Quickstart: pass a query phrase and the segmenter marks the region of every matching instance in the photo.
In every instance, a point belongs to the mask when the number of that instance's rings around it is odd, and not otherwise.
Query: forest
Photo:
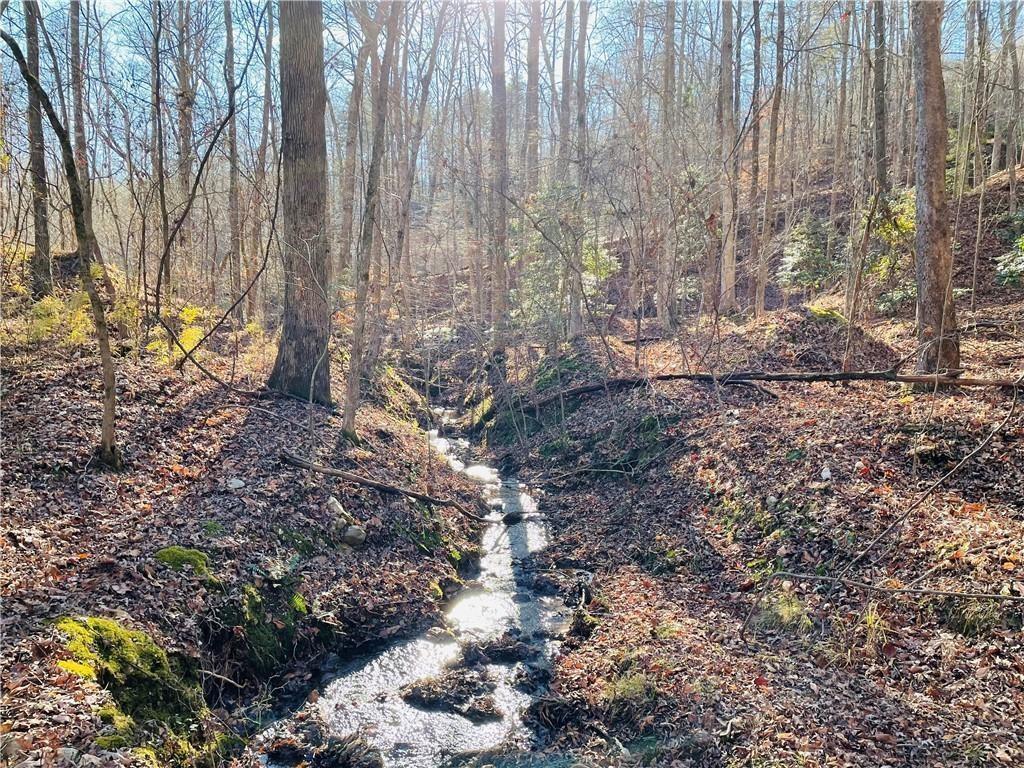
[[[627,766],[734,768],[981,767],[1024,765],[1024,2],[1002,0],[0,0],[0,765],[15,767],[597,768]]]

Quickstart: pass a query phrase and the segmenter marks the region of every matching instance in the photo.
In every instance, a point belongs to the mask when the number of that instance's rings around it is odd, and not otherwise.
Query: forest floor
[[[746,321],[723,319],[713,328],[669,340],[641,342],[637,367],[634,324],[603,339],[592,336],[544,359],[533,348],[509,353],[525,363],[510,372],[514,417],[498,415],[484,435],[506,469],[538,488],[553,540],[535,567],[561,574],[569,590],[580,570],[593,574],[591,599],[557,661],[550,696],[533,706],[530,717],[552,753],[568,752],[591,765],[810,766],[1020,766],[1024,756],[1024,472],[1024,395],[1001,389],[918,391],[892,383],[716,385],[680,381],[562,400],[537,414],[531,400],[601,379],[689,370],[840,370],[849,328],[827,298]],[[959,299],[964,375],[1015,380],[1024,370],[1024,290],[993,284],[992,259],[1006,250],[988,221],[982,237],[974,312]],[[855,332],[853,369],[885,370],[915,350],[912,307]],[[974,232],[967,200],[959,240],[957,289],[971,285]],[[1016,597],[1018,601],[972,600],[938,592],[977,592]],[[910,588],[930,591],[911,595],[864,589],[851,581],[887,589]],[[816,580],[820,576],[846,578],[846,585]]]
[[[99,435],[99,371],[95,357],[50,349],[6,347],[3,362],[3,533],[0,543],[4,605],[2,764],[25,766],[219,762],[213,748],[232,746],[225,734],[246,734],[274,706],[315,689],[318,675],[358,650],[393,640],[435,621],[440,600],[458,585],[457,560],[470,563],[478,546],[477,530],[454,510],[411,505],[407,499],[284,466],[278,458],[282,448],[390,483],[468,500],[476,497],[470,486],[428,453],[415,397],[394,377],[360,411],[357,427],[362,444],[353,448],[340,434],[340,414],[281,397],[241,398],[196,374],[184,374],[151,360],[120,357],[118,429],[128,466],[121,472],[102,471],[91,456]],[[251,364],[235,369],[228,358],[207,357],[206,363],[225,378],[243,369],[235,384],[254,387],[264,380],[270,359],[253,349]],[[365,544],[349,536],[348,521],[365,531]],[[150,752],[128,749],[139,742],[157,746]],[[84,646],[74,644],[84,630],[94,631]],[[327,503],[333,494],[351,520]],[[113,619],[115,624],[89,623],[94,617]],[[189,699],[190,708],[166,699]]]

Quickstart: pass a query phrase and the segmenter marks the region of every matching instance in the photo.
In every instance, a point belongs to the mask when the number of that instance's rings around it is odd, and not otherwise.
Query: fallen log
[[[436,497],[410,489],[386,483],[354,473],[328,466],[317,464],[301,457],[286,450],[282,450],[280,456],[284,463],[321,474],[338,477],[346,481],[374,489],[388,494],[401,495],[435,506],[452,507],[468,518],[477,522],[486,523],[490,521],[472,512],[459,502],[453,499]]]
[[[524,410],[540,409],[550,404],[599,392],[610,392],[647,386],[658,381],[693,381],[728,385],[762,381],[788,383],[836,383],[858,381],[877,381],[935,386],[987,387],[1014,390],[1022,387],[1021,380],[1002,380],[967,378],[935,374],[900,374],[893,370],[873,371],[847,371],[787,372],[737,371],[720,374],[704,373],[669,373],[643,377],[616,378],[566,389],[523,404]],[[497,407],[493,406],[477,419],[477,423],[483,424],[495,414]]]

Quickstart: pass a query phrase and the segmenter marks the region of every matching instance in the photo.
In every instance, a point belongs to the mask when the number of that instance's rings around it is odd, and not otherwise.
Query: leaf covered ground
[[[438,582],[456,578],[456,566],[473,558],[477,533],[452,509],[433,509],[340,480],[312,475],[282,464],[277,457],[284,448],[391,483],[469,499],[469,489],[441,463],[428,463],[426,436],[417,426],[418,400],[396,379],[388,379],[358,416],[359,447],[353,447],[340,436],[340,414],[281,397],[239,398],[199,375],[183,374],[148,358],[119,358],[119,434],[128,465],[122,473],[101,471],[91,457],[99,432],[98,363],[92,356],[33,346],[6,350],[3,364],[4,482],[2,554],[3,612],[3,751],[5,764],[32,765],[196,762],[208,745],[227,734],[247,734],[268,708],[306,694],[333,660],[421,627],[436,616]],[[127,632],[141,631],[169,661],[173,689],[203,690],[206,701],[183,722],[141,722],[136,703],[119,683],[137,673],[141,656],[101,652],[122,665],[88,664],[68,641],[82,617],[110,619]],[[344,544],[331,494],[367,533],[365,545],[357,550]],[[232,375],[232,360],[211,357],[205,362],[225,377]],[[253,369],[235,381],[242,386],[257,386],[266,372]],[[140,636],[112,635],[109,642],[141,647]]]

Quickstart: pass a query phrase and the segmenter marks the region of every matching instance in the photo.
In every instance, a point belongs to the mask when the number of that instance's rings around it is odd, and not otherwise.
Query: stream
[[[479,574],[447,605],[444,615],[447,632],[435,627],[418,636],[348,663],[322,690],[317,704],[332,736],[359,735],[381,751],[386,765],[413,768],[437,768],[459,758],[505,746],[524,746],[530,737],[521,716],[534,697],[516,682],[525,669],[523,662],[487,663],[481,668],[495,688],[490,694],[501,718],[476,723],[455,712],[427,710],[406,703],[399,690],[410,683],[439,675],[458,662],[467,643],[488,643],[511,633],[530,649],[532,670],[549,666],[571,614],[561,597],[540,594],[533,586],[532,574],[524,573],[523,560],[547,546],[547,527],[534,499],[515,478],[502,478],[494,467],[468,462],[469,441],[448,438],[433,429],[428,433],[431,449],[445,458],[452,468],[477,483],[491,511],[483,534]],[[501,521],[509,513],[518,513],[524,519],[510,526]]]

